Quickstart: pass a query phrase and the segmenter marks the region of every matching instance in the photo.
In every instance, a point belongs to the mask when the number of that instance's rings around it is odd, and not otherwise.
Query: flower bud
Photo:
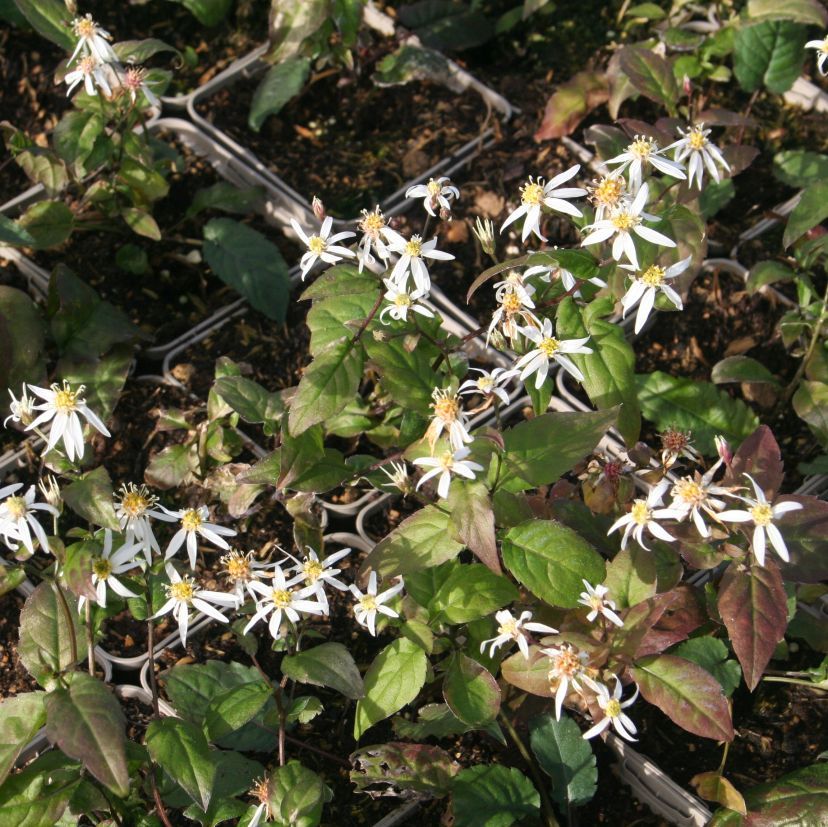
[[[39,480],[38,486],[47,503],[57,509],[58,513],[63,513],[63,499],[56,478],[50,474]]]
[[[322,201],[318,196],[314,195],[312,201],[312,209],[315,216],[320,222],[325,220],[326,214],[324,205]]]
[[[733,459],[733,452],[727,440],[721,435],[717,435],[714,439],[715,444],[719,457],[729,468]]]
[[[496,246],[493,222],[489,219],[482,220],[478,217],[475,222],[475,226],[473,232],[480,242],[484,252],[491,257],[494,257]]]
[[[693,86],[691,80],[688,75],[685,74],[683,78],[683,90],[685,95],[689,97],[691,95]]]

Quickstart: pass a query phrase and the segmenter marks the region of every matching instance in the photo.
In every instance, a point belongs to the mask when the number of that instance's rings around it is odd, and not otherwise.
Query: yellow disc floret
[[[202,519],[198,509],[186,509],[181,518],[181,525],[185,530],[190,532],[198,530],[202,523]]]
[[[276,589],[272,591],[272,600],[275,606],[279,609],[287,609],[291,604],[293,599],[291,591],[282,589]]]
[[[612,718],[616,718],[621,714],[622,710],[620,702],[616,699],[611,699],[607,704],[604,710],[607,717]]]
[[[660,267],[656,265],[652,265],[640,275],[640,280],[649,287],[653,287],[657,288],[663,284],[664,278],[666,272],[665,268]]]
[[[82,384],[76,391],[72,391],[68,383],[64,382],[62,388],[55,383],[51,388],[55,393],[53,404],[55,409],[59,412],[64,413],[75,412],[82,401],[81,396],[85,388]]]
[[[772,523],[773,516],[771,504],[765,503],[759,503],[752,507],[750,510],[751,517],[757,526],[766,526]]]
[[[645,500],[638,499],[634,502],[630,512],[630,516],[633,522],[641,526],[645,525],[650,521],[652,513]]]
[[[419,258],[422,254],[422,241],[420,235],[413,235],[409,241],[405,244],[404,253],[405,254],[413,258]]]
[[[544,187],[542,178],[535,183],[530,176],[529,181],[521,187],[521,200],[524,205],[536,206],[542,204],[544,196]]]
[[[167,588],[168,596],[173,598],[178,601],[189,603],[193,598],[195,590],[193,580],[189,578],[184,578],[179,582],[170,584]]]
[[[102,580],[106,580],[112,572],[112,566],[109,560],[103,558],[99,558],[93,562],[92,568],[95,575]]]
[[[324,572],[324,566],[318,560],[308,559],[303,563],[303,570],[306,582],[310,584],[315,583]]]
[[[554,337],[544,337],[538,346],[538,347],[548,358],[552,358],[560,349],[560,341]]]
[[[13,496],[5,499],[5,507],[10,517],[14,520],[20,520],[26,516],[28,509],[25,498],[20,496]]]
[[[325,251],[327,247],[327,243],[321,236],[313,235],[308,240],[308,248],[313,254],[319,255]]]

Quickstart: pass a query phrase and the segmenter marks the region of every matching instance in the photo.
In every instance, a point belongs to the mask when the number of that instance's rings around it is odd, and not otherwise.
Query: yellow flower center
[[[84,75],[92,75],[98,64],[97,59],[93,56],[89,55],[82,58],[78,63],[78,67]]]
[[[280,609],[286,609],[291,605],[292,599],[292,594],[290,591],[282,589],[276,589],[272,591],[272,600],[275,606]]]
[[[442,188],[441,184],[434,180],[435,179],[430,179],[426,187],[428,192],[430,196],[434,197],[440,194]]]
[[[77,37],[82,38],[90,38],[94,36],[96,27],[94,20],[89,16],[88,16],[74,20],[74,32]]]
[[[655,142],[650,139],[640,137],[633,141],[628,150],[631,154],[640,160],[645,161],[649,159],[649,157],[656,148]]]
[[[704,500],[706,495],[702,487],[696,482],[689,478],[685,478],[678,481],[673,487],[672,492],[673,496],[688,504],[693,505],[701,504]]]
[[[622,712],[620,701],[615,699],[611,699],[607,704],[604,710],[607,717],[611,718],[615,718],[619,716]]]
[[[312,235],[308,241],[308,248],[310,252],[318,255],[324,252],[327,246],[327,242],[324,239],[317,235]]]
[[[142,515],[149,505],[148,499],[135,489],[126,493],[123,497],[121,503],[122,510],[130,516],[135,517]]]
[[[363,219],[360,223],[360,229],[365,233],[373,237],[377,236],[380,230],[384,228],[386,223],[382,214],[378,209],[370,213],[363,209]]]
[[[663,284],[664,278],[666,272],[665,268],[660,267],[656,265],[653,265],[641,274],[640,279],[643,282],[649,287],[658,287]]]
[[[551,680],[562,676],[573,677],[582,667],[582,662],[575,650],[569,649],[563,649],[560,653],[552,658],[553,667],[549,676]]]
[[[112,566],[109,560],[101,557],[93,562],[93,572],[100,580],[106,580],[112,572]]]
[[[176,583],[171,583],[168,587],[168,595],[178,601],[189,603],[192,599],[194,595],[194,586],[192,580],[186,578],[181,581]]]
[[[317,560],[309,559],[311,560],[304,561],[303,569],[306,581],[310,584],[315,583],[325,570],[322,563]]]
[[[17,520],[24,518],[26,516],[28,508],[25,498],[21,496],[11,496],[4,502],[9,515],[12,519]]]
[[[688,137],[688,142],[691,149],[696,150],[701,150],[708,142],[706,137],[698,126],[693,129]]]
[[[457,418],[460,409],[458,401],[455,397],[441,396],[436,398],[432,405],[435,416],[447,423],[454,422]]]
[[[589,597],[589,601],[590,605],[593,610],[600,611],[603,607],[603,599],[599,595],[595,594]]]
[[[373,612],[377,610],[377,605],[375,597],[371,595],[364,595],[359,602],[362,609],[367,612]]]
[[[516,313],[521,309],[522,303],[519,296],[513,292],[508,292],[503,296],[502,305],[505,313],[512,315]]]
[[[414,235],[406,244],[404,250],[405,254],[413,258],[421,257],[422,251],[422,241],[420,236]]]
[[[396,296],[394,300],[394,304],[398,307],[407,307],[413,304],[409,295],[405,293],[401,293]]]
[[[557,353],[561,346],[559,340],[553,337],[548,337],[542,339],[542,340],[538,347],[548,358],[552,358]]]
[[[79,388],[77,391],[73,391],[69,388],[68,384],[64,384],[63,388],[56,390],[53,404],[55,409],[62,413],[69,413],[77,410],[78,401],[78,397],[83,388]]]
[[[446,470],[450,470],[453,466],[454,462],[453,455],[451,451],[445,451],[440,458],[440,466]]]
[[[827,35],[824,40],[822,44],[819,48],[820,52],[828,54],[828,35]]]
[[[497,630],[499,635],[507,635],[513,638],[517,638],[518,632],[517,621],[513,618],[512,618],[499,625]]]
[[[533,182],[530,177],[530,181],[521,188],[521,200],[524,205],[541,205],[544,197],[544,188],[542,182],[543,179],[539,179],[537,182]]]
[[[594,201],[605,206],[613,206],[617,204],[623,192],[625,185],[624,179],[619,176],[608,176],[601,179],[597,186],[592,189],[592,196]]]
[[[187,509],[181,518],[181,524],[184,529],[189,532],[195,531],[202,525],[202,519],[197,509]]]
[[[611,222],[617,231],[629,231],[640,223],[640,217],[625,210],[622,210],[611,217]]]
[[[247,580],[250,576],[250,563],[248,558],[236,551],[233,551],[221,558],[225,567],[227,576],[233,580]]]
[[[630,511],[630,515],[634,523],[641,526],[645,525],[650,521],[651,515],[651,511],[647,505],[646,500],[635,500],[635,501]]]
[[[494,386],[494,382],[492,378],[487,376],[485,376],[478,379],[476,383],[479,390],[485,393],[489,393]]]
[[[761,503],[754,506],[750,509],[750,514],[756,526],[766,526],[772,523],[773,516],[771,504],[766,503]]]

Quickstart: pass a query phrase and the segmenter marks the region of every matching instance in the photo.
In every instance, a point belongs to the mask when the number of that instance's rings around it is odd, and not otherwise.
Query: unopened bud
[[[39,480],[38,486],[46,502],[55,508],[61,514],[63,510],[63,499],[56,478],[50,474]]]
[[[71,17],[77,17],[77,3],[73,0],[65,0],[65,5],[68,12]]]
[[[442,221],[452,221],[452,214],[450,210],[445,208],[446,207],[441,207],[439,212],[439,216]]]
[[[491,257],[494,257],[496,246],[493,222],[489,219],[482,220],[478,217],[475,222],[473,232],[480,242],[484,252]]]
[[[685,74],[683,78],[683,90],[685,95],[689,97],[691,95],[693,86],[691,80],[688,75]]]
[[[326,213],[324,205],[322,201],[318,196],[314,195],[312,201],[312,209],[315,216],[320,222],[324,220],[326,216]]]
[[[717,435],[714,439],[715,444],[719,457],[729,468],[733,459],[733,452],[727,440],[722,435]]]

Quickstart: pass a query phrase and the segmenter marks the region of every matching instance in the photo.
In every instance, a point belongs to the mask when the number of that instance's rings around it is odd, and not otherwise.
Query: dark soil
[[[32,691],[39,688],[37,683],[30,675],[19,659],[17,648],[19,636],[20,613],[26,600],[16,591],[0,596],[0,699]]]
[[[425,82],[381,89],[373,86],[367,69],[358,79],[337,75],[322,77],[276,115],[269,118],[258,134],[246,127],[248,111],[259,79],[242,80],[197,105],[201,114],[252,152],[309,202],[314,195],[321,197],[329,214],[346,219],[358,217],[361,209],[370,209],[426,170],[481,134],[488,124],[486,104],[476,92],[460,96],[439,85]]]

